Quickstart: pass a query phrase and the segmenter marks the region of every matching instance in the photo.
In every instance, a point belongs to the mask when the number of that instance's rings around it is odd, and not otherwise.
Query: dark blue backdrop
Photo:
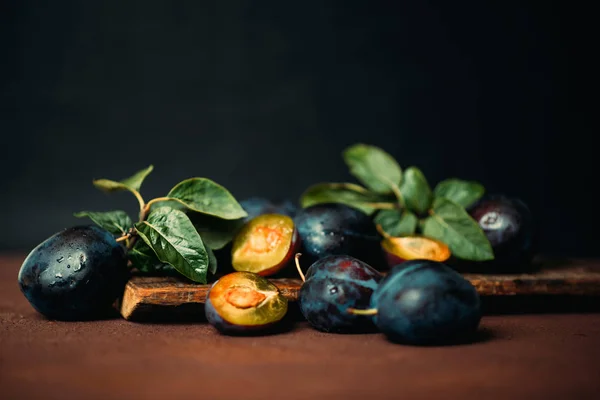
[[[2,137],[0,231],[0,249],[29,249],[49,235],[76,222],[72,211],[123,208],[133,212],[137,202],[127,194],[104,195],[91,186],[92,177],[121,178],[153,162],[155,171],[143,187],[146,198],[161,195],[182,178],[205,175],[228,187],[239,198],[253,195],[296,198],[313,182],[350,180],[339,154],[345,146],[359,141],[379,145],[394,155],[403,166],[418,165],[432,183],[450,176],[479,180],[491,191],[517,195],[530,204],[542,224],[542,247],[545,252],[578,255],[596,255],[596,226],[599,222],[592,193],[595,166],[585,103],[591,56],[591,13],[545,2],[489,2],[357,1],[284,2],[280,1],[211,1],[43,2],[3,1],[0,23],[2,46],[0,130]]]

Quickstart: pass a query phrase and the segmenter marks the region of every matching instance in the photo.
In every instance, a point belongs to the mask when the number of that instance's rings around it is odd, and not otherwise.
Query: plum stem
[[[305,282],[305,275],[304,275],[300,266],[299,258],[303,255],[301,253],[297,253],[295,256],[295,263],[300,276],[303,282]]]
[[[375,315],[378,313],[377,309],[372,308],[370,309],[362,309],[348,308],[347,311],[348,313],[356,315],[361,315],[368,316]]]

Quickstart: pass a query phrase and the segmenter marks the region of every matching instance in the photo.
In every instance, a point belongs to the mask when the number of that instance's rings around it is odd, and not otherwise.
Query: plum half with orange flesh
[[[278,214],[264,214],[254,218],[244,225],[234,240],[232,248],[232,265],[234,270],[252,272],[262,276],[269,276],[279,271],[291,261],[299,245],[299,237],[293,221],[289,216]]]
[[[205,314],[208,322],[223,334],[247,334],[266,331],[285,316],[288,308],[288,301],[281,294],[277,287],[265,278],[250,272],[233,272],[222,277],[214,283],[207,295],[205,306]]]
[[[416,236],[394,237],[384,232],[379,225],[377,228],[384,237],[381,245],[386,255],[387,264],[391,268],[406,261],[418,259],[442,262],[447,261],[451,256],[451,252],[448,246],[443,242],[423,236]]]

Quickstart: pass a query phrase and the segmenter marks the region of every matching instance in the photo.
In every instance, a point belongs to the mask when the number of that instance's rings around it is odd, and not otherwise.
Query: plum
[[[489,240],[494,252],[494,260],[483,263],[487,266],[494,267],[495,270],[519,270],[530,264],[535,251],[535,244],[534,225],[532,215],[527,205],[517,198],[512,198],[502,195],[493,195],[483,198],[469,209],[469,214],[477,221]]]
[[[106,315],[117,298],[122,294],[128,275],[126,255],[124,249],[109,232],[97,226],[75,226],[59,232],[47,239],[32,250],[23,262],[18,275],[18,281],[22,292],[33,307],[40,313],[49,318],[59,320],[78,320],[91,319]]]
[[[448,246],[443,242],[422,236],[416,236],[394,237],[387,235],[381,243],[382,248],[385,252],[388,265],[391,268],[403,262],[416,259],[424,259],[443,262],[450,258],[451,252]]]
[[[248,215],[245,219],[246,222],[260,215],[267,214],[279,214],[286,215],[293,218],[297,211],[297,207],[289,200],[274,201],[261,197],[251,197],[240,201],[240,204],[247,213]]]
[[[264,214],[254,218],[245,224],[234,239],[231,250],[231,261],[234,270],[253,272],[263,276],[269,276],[275,274],[288,264],[299,247],[299,237],[293,221],[289,216],[278,214]]]
[[[355,333],[366,332],[374,330],[374,326],[370,318],[358,315],[349,314],[345,311],[351,307],[357,308],[368,307],[372,293],[383,278],[382,274],[367,264],[353,257],[345,255],[336,255],[324,257],[312,264],[304,276],[301,272],[298,253],[296,260],[298,269],[304,281],[299,294],[299,302],[300,310],[305,319],[316,329],[323,332],[342,333]]]
[[[367,310],[350,309],[348,313],[362,315],[373,314],[373,319],[377,327],[393,342],[417,345],[451,344],[470,340],[476,332],[481,319],[481,309],[480,298],[474,286],[460,274],[442,262],[427,260],[411,260],[392,268],[373,294],[370,301],[371,309]]]
[[[311,206],[299,211],[294,219],[301,239],[301,252],[306,255],[311,263],[321,258],[332,255],[347,255],[358,259],[377,269],[385,268],[385,259],[380,245],[381,237],[374,223],[370,217],[359,210],[343,204],[333,203],[324,203]]]
[[[252,334],[266,332],[285,316],[288,308],[288,300],[282,296],[277,287],[265,278],[250,272],[233,272],[222,277],[213,284],[206,298],[205,313],[208,322],[223,334],[235,335]]]

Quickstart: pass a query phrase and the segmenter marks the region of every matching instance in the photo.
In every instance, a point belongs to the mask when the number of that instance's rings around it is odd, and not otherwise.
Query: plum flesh
[[[481,317],[481,308],[479,295],[473,285],[458,273],[443,263],[429,260],[412,260],[394,267],[381,283],[371,298],[371,309],[378,310],[373,319],[376,325],[391,341],[402,343],[418,345],[447,344],[470,340],[478,328]]]
[[[18,275],[18,280],[21,290],[32,306],[40,313],[51,319],[64,320],[76,320],[91,319],[102,316],[109,311],[113,303],[122,292],[128,275],[124,248],[118,243],[110,233],[96,226],[77,226],[65,230],[50,237],[33,249],[24,261]]]
[[[324,203],[311,206],[299,211],[294,220],[301,239],[302,254],[311,262],[330,255],[347,255],[358,259],[377,269],[386,268],[386,262],[380,243],[382,238],[371,218],[359,210],[343,204],[330,204]]]
[[[299,245],[299,237],[293,221],[289,216],[278,214],[263,214],[247,222],[236,236],[233,243],[231,251],[232,266],[237,271],[244,271],[253,272],[263,276],[273,275],[289,264]]]
[[[451,255],[449,247],[445,244],[439,241],[430,238],[415,236],[395,237],[387,236],[381,243],[382,247],[385,252],[387,262],[390,269],[397,265],[406,261],[416,259],[425,259],[443,262],[449,259]]]
[[[350,314],[345,311],[350,307],[359,308],[369,307],[371,295],[383,278],[380,272],[363,262],[353,257],[341,255],[323,257],[315,262],[307,271],[304,282],[299,292],[299,304],[301,312],[307,321],[317,330],[325,332],[340,333],[356,333],[374,330],[374,326],[370,318],[363,316]]]
[[[254,334],[268,331],[285,316],[288,308],[288,300],[282,296],[276,286],[263,277],[251,272],[233,272],[222,277],[213,284],[206,298],[205,307],[205,315],[208,322],[223,334],[235,335]]]

